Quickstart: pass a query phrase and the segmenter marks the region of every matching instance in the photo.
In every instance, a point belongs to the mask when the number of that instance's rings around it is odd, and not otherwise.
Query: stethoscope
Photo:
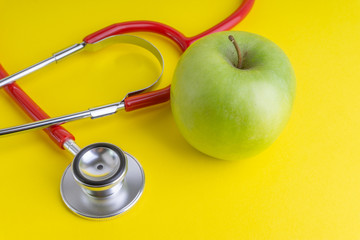
[[[35,122],[27,124],[0,130],[0,135],[4,135],[42,127],[54,142],[60,147],[69,151],[74,155],[74,159],[64,172],[61,182],[61,193],[63,200],[69,209],[82,217],[100,219],[113,217],[127,210],[136,203],[142,193],[145,181],[144,172],[139,162],[132,156],[113,144],[105,143],[99,143],[91,144],[81,149],[76,145],[74,136],[59,124],[88,117],[95,119],[115,113],[120,109],[130,111],[168,101],[170,97],[170,86],[153,92],[142,93],[155,85],[161,77],[164,68],[163,59],[157,48],[147,41],[141,38],[123,34],[131,32],[153,32],[170,38],[184,51],[194,42],[202,37],[215,32],[229,30],[242,20],[250,12],[255,0],[243,0],[242,4],[227,18],[213,27],[193,37],[186,37],[178,31],[164,24],[150,21],[134,21],[114,24],[85,37],[82,43],[73,45],[34,65],[12,75],[8,76],[5,70],[0,66],[0,85],[12,98]],[[162,68],[161,74],[153,84],[142,89],[127,94],[122,101],[94,108],[77,113],[55,118],[51,118],[14,82],[22,77],[82,50],[102,47],[114,42],[118,42],[134,44],[144,48],[155,56]]]

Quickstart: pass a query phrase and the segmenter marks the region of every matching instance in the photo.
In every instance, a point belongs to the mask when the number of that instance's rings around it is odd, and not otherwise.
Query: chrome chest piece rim
[[[75,213],[85,218],[96,219],[112,218],[124,212],[133,206],[140,197],[143,191],[145,180],[143,169],[135,158],[114,145],[106,143],[95,143],[84,148],[76,155],[72,164],[67,167],[62,178],[60,189],[62,198],[67,207]]]

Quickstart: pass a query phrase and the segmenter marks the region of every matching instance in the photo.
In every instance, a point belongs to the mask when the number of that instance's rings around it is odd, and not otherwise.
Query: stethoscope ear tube
[[[53,118],[46,117],[45,119],[22,125],[4,129],[0,129],[0,135],[6,135],[39,128],[45,128],[53,125],[57,125],[72,121],[90,117],[93,119],[98,118],[116,113],[119,110],[125,108],[126,111],[131,111],[140,108],[164,102],[170,99],[169,88],[138,96],[136,95],[156,85],[161,78],[164,70],[164,60],[159,50],[152,44],[146,40],[136,36],[126,35],[117,35],[102,40],[93,44],[89,44],[89,48],[96,45],[100,45],[105,46],[110,43],[127,43],[139,46],[147,50],[153,54],[158,61],[161,67],[161,71],[159,75],[153,83],[145,87],[135,91],[129,92],[122,101],[94,108],[91,108],[87,110],[59,117]],[[12,95],[16,100],[18,95],[21,100],[25,100],[25,101],[17,101],[31,115],[36,115],[38,110],[32,106],[37,105],[22,91],[15,91],[16,85],[11,85],[7,89],[10,95]],[[42,110],[41,117],[46,115]],[[26,100],[32,101],[30,105]],[[61,140],[61,144],[65,141]]]

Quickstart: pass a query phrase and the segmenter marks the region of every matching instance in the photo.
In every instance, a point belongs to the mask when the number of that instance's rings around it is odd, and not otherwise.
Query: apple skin
[[[212,34],[201,39],[192,44],[185,52],[179,61],[175,70],[171,88],[171,107],[176,124],[186,140],[199,151],[216,158],[228,160],[237,160],[257,154],[273,143],[281,133],[289,119],[294,101],[296,86],[295,74],[291,64],[285,53],[273,42],[257,34],[237,31],[230,31]],[[235,67],[238,60],[236,50],[232,42],[228,40],[228,35],[233,35],[241,50],[243,69]]]

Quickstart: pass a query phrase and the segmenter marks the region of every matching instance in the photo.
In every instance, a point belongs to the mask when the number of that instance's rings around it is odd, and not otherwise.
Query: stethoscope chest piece
[[[80,216],[88,218],[101,219],[114,217],[124,212],[134,205],[141,195],[143,190],[145,181],[143,169],[135,158],[114,145],[106,143],[96,143],[83,148],[75,157],[71,165],[67,167],[61,181],[61,193],[63,200],[69,209]]]

